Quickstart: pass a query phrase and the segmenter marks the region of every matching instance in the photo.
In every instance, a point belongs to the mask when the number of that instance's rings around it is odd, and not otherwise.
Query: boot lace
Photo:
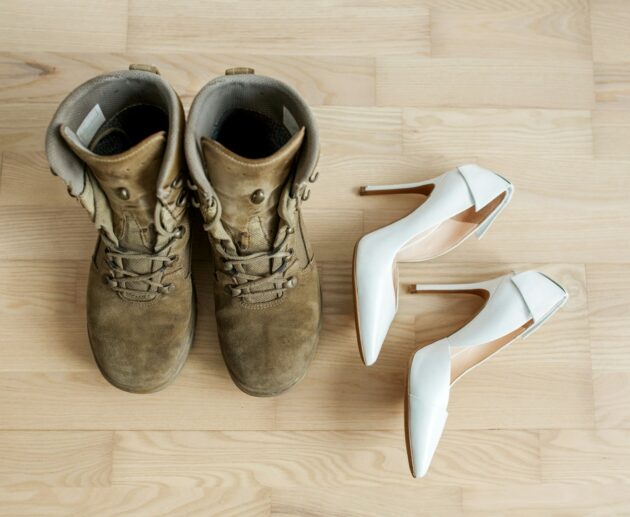
[[[128,294],[141,292],[145,293],[153,290],[164,295],[174,289],[174,285],[165,283],[160,280],[164,273],[179,260],[178,255],[167,256],[163,253],[169,249],[175,240],[183,238],[185,229],[182,225],[170,232],[164,228],[161,218],[159,202],[156,206],[155,219],[156,223],[155,227],[158,234],[168,238],[167,242],[158,252],[150,253],[131,251],[115,245],[106,238],[107,246],[105,250],[109,272],[104,279],[113,291]],[[151,271],[144,273],[136,273],[129,265],[135,261],[148,261],[151,265]],[[160,265],[157,269],[153,270],[155,264]],[[133,287],[129,287],[128,283],[132,283]]]
[[[285,274],[297,260],[292,248],[286,249],[289,236],[295,230],[288,228],[282,241],[273,251],[263,251],[245,255],[240,255],[229,252],[221,242],[217,243],[215,247],[221,258],[224,268],[223,274],[229,276],[232,283],[225,286],[225,291],[232,296],[242,298],[249,295],[266,294],[274,294],[279,296],[287,289],[297,286],[297,279],[292,276],[285,280]],[[255,274],[246,272],[244,266],[252,266],[259,262],[267,263],[276,259],[281,259],[280,265],[268,274]],[[191,204],[199,209],[200,203],[195,193],[199,189],[194,183],[189,181],[187,186],[191,192]],[[211,224],[207,223],[203,227],[206,232],[210,234]],[[212,197],[210,206],[214,206],[216,201]]]
[[[223,245],[217,243],[216,248],[221,257],[224,267],[224,273],[231,277],[234,285],[226,285],[225,291],[234,297],[241,297],[263,293],[281,295],[286,289],[295,287],[297,281],[295,277],[284,278],[286,273],[297,259],[292,248],[285,249],[289,233],[288,231],[281,244],[274,250],[270,252],[265,251],[244,255],[239,255],[228,252]],[[245,265],[251,266],[261,261],[265,263],[276,259],[281,259],[280,265],[268,274],[258,274],[248,273],[243,270]]]

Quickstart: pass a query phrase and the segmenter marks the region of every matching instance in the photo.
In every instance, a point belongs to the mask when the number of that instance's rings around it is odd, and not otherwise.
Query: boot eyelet
[[[297,283],[297,279],[294,277],[290,277],[286,282],[286,284],[285,284],[287,288],[292,288],[296,287]]]
[[[310,193],[312,192],[308,188],[304,190],[301,197],[302,201],[307,201],[310,197]]]
[[[295,233],[295,229],[292,227],[288,227],[286,231],[288,233],[286,234],[291,234]]]
[[[316,182],[319,176],[319,170],[316,170],[309,178],[309,182],[313,183]]]
[[[180,188],[183,184],[183,180],[181,177],[177,177],[171,184],[171,188],[175,189]]]
[[[265,197],[264,191],[260,189],[256,189],[252,194],[250,198],[252,203],[256,204],[260,204],[264,201]]]
[[[122,187],[117,189],[116,188],[116,193],[119,198],[123,200],[129,200],[130,196],[129,192],[126,188]]]
[[[182,190],[179,195],[176,201],[176,205],[180,207],[184,205],[186,201],[186,192]]]
[[[179,226],[174,232],[173,234],[175,238],[179,239],[183,238],[184,235],[186,230],[184,226]]]
[[[242,292],[242,290],[226,284],[225,288],[225,292],[230,295],[235,297],[240,295]]]
[[[163,286],[162,286],[157,289],[158,293],[163,294],[167,294],[175,290],[175,288],[174,284],[167,284]]]

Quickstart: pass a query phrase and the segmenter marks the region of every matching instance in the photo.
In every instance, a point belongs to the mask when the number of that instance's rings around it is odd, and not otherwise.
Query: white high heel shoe
[[[358,341],[363,361],[368,367],[375,362],[397,310],[398,302],[398,279],[397,262],[414,262],[428,260],[444,254],[458,246],[474,232],[480,239],[509,202],[514,190],[511,183],[497,174],[476,165],[463,165],[436,178],[418,183],[361,188],[361,195],[369,195],[391,193],[417,193],[428,197],[420,207],[405,217],[387,226],[363,236],[356,245],[353,266],[354,296]]]
[[[447,417],[447,408],[451,386],[466,373],[483,362],[519,337],[525,337],[530,334],[556,312],[568,300],[568,294],[561,286],[540,272],[528,271],[521,273],[513,273],[480,283],[453,285],[417,285],[412,292],[444,292],[477,294],[487,299],[484,307],[469,323],[450,336],[419,349],[412,357],[408,374],[405,413],[405,424],[409,462],[414,477],[422,477],[426,474],[443,431]]]

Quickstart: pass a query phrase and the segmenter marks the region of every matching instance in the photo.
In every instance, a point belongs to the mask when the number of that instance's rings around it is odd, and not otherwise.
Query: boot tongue
[[[166,144],[166,132],[160,131],[146,138],[134,146],[121,153],[108,155],[96,154],[82,145],[74,133],[66,127],[61,127],[62,136],[76,155],[85,162],[107,198],[112,214],[114,232],[123,248],[139,252],[154,251],[156,237],[154,223],[154,214],[157,196],[157,183]],[[106,140],[117,136],[107,132],[95,138],[90,147],[103,149]]]
[[[278,225],[278,203],[282,189],[292,169],[293,162],[304,140],[304,127],[281,148],[270,156],[259,159],[251,159],[245,158],[229,150],[215,140],[204,137],[200,140],[208,177],[221,203],[221,221],[226,229],[231,235],[238,250],[247,253],[271,250]],[[268,271],[252,271],[252,273],[262,274]]]

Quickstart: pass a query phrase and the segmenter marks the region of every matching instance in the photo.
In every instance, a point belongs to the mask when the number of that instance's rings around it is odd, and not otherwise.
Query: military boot
[[[210,82],[197,95],[190,110],[185,139],[186,156],[197,193],[197,199],[212,246],[215,275],[214,299],[220,346],[228,369],[234,381],[241,390],[253,396],[271,396],[283,392],[302,379],[316,351],[321,319],[321,298],[318,274],[311,247],[305,235],[301,211],[302,202],[309,197],[308,183],[315,180],[319,150],[317,129],[310,110],[298,93],[280,81],[256,75],[250,69],[231,69],[224,76]]]
[[[195,322],[195,304],[191,274],[186,182],[182,148],[184,116],[180,100],[172,88],[150,66],[132,65],[129,70],[96,77],[77,88],[61,103],[48,129],[46,147],[51,170],[66,182],[69,192],[87,210],[99,233],[90,269],[87,294],[87,324],[89,338],[96,363],[107,380],[122,390],[141,393],[157,391],[173,380],[184,364],[193,338]]]

